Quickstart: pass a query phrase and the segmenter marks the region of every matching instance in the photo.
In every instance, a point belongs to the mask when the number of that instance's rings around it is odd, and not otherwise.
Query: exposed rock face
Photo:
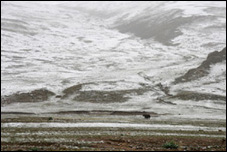
[[[174,83],[176,84],[177,83],[187,82],[192,81],[205,76],[209,74],[208,70],[209,70],[211,65],[214,64],[221,62],[225,60],[226,60],[226,48],[223,49],[223,50],[219,52],[217,51],[210,53],[205,61],[203,62],[202,63],[199,67],[189,70],[186,74],[178,78],[176,78]]]
[[[82,88],[82,84],[77,84],[79,85],[75,85],[66,89],[63,91],[64,95],[63,98],[65,98],[73,94],[75,94],[79,92]]]
[[[219,95],[207,93],[201,93],[189,91],[183,91],[172,97],[170,98],[177,98],[183,100],[192,100],[196,101],[203,100],[219,100],[226,101],[226,96]]]
[[[143,88],[124,90],[112,90],[108,91],[100,90],[91,90],[87,91],[81,90],[83,85],[86,85],[88,83],[83,84],[79,84],[66,89],[62,92],[64,93],[63,99],[70,97],[71,97],[76,101],[86,102],[99,103],[105,103],[120,102],[124,102],[131,98],[126,95],[128,95],[132,94],[141,95],[148,91],[150,91],[150,88]]]
[[[3,105],[19,102],[17,103],[28,102],[40,102],[48,100],[48,98],[55,95],[54,93],[48,90],[44,89],[38,89],[40,90],[35,90],[31,92],[25,93],[17,93],[7,96],[5,96],[1,97],[1,106],[5,106]]]
[[[160,83],[159,83],[155,86],[159,87],[160,90],[166,94],[164,95],[171,96],[173,96],[170,94],[170,90],[168,89],[171,89],[167,86],[164,86]]]
[[[91,102],[95,102],[93,103],[98,102],[96,103],[101,102],[107,103],[116,102],[123,102],[128,100],[130,98],[128,97],[124,97],[125,94],[127,94],[123,92],[125,91],[83,91],[79,93],[80,94],[73,99],[77,101]]]

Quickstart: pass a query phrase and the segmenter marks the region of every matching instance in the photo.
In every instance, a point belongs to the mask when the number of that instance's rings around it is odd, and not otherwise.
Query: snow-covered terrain
[[[119,123],[79,123],[6,123],[1,125],[2,128],[13,127],[18,127],[37,128],[48,128],[46,127],[54,128],[67,127],[65,128],[82,127],[110,127],[135,128],[142,128],[151,129],[149,128],[155,129],[168,130],[181,130],[179,129],[186,130],[198,130],[200,129],[208,131],[213,131],[219,129],[223,130],[224,131],[227,129],[225,128],[210,127],[206,127],[187,125],[168,125],[152,124],[137,124]]]
[[[174,84],[175,79],[185,74],[188,70],[198,67],[207,57],[209,53],[221,50],[226,47],[226,1],[206,1],[200,2],[194,1],[165,1],[161,2],[157,1],[135,2],[124,1],[110,2],[60,2],[3,2],[1,4],[1,97],[7,96],[17,93],[27,93],[39,89],[49,90],[60,97],[53,96],[44,102],[30,103],[14,103],[1,107],[1,111],[33,112],[37,113],[79,110],[98,110],[151,111],[160,114],[170,114],[176,117],[191,118],[197,118],[226,119],[226,101],[216,99],[206,100],[184,100],[180,98],[171,98],[168,93],[173,96],[182,91],[193,91],[199,93],[226,96],[226,60],[211,66],[207,75],[195,80],[178,84]],[[67,92],[67,88],[77,85],[81,85],[77,91]],[[67,98],[63,96],[67,93]]]

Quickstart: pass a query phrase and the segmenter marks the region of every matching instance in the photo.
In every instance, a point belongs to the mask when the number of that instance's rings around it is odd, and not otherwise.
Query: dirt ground
[[[1,142],[1,151],[17,151],[21,150],[26,151],[80,151],[84,150],[95,151],[226,151],[226,140],[224,139],[200,137],[185,137],[153,136],[92,136],[86,137],[88,136],[76,138],[79,141],[82,143],[75,142],[77,143],[69,142],[38,142],[14,142],[8,143],[10,142]],[[177,149],[163,148],[163,144],[172,141],[179,146]]]
[[[65,116],[45,117],[23,116],[18,116],[13,116],[1,118],[1,151],[226,151],[226,131],[224,130],[209,131],[199,130],[159,130],[140,128],[127,128],[105,127],[74,127],[70,128],[60,127],[35,127],[31,128],[25,127],[4,127],[4,124],[11,123],[34,123],[41,122],[50,123],[61,122],[61,123],[70,122],[74,123],[81,122],[94,122],[107,121],[109,118],[97,116],[99,117],[83,115],[71,118]],[[206,126],[217,125],[217,127],[226,127],[225,123],[214,124],[207,122],[192,122],[196,125],[202,124]],[[137,119],[133,119],[130,117],[119,117],[120,120],[137,121]],[[171,123],[162,121],[158,122],[153,121],[153,123],[164,123],[169,124]],[[169,148],[164,145],[170,143],[172,143],[173,144]],[[187,126],[191,122],[181,122],[181,124],[187,123]],[[144,119],[143,123],[150,122]],[[178,122],[171,122],[175,124]]]

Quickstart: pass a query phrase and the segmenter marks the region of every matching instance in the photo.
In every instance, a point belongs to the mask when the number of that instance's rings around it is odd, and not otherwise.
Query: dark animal
[[[148,114],[143,114],[144,118],[146,119],[150,119],[151,116]]]

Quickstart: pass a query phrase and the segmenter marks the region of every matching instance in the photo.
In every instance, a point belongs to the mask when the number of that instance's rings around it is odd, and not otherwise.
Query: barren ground
[[[214,120],[196,120],[192,121],[184,120],[160,120],[153,117],[150,119],[145,119],[141,116],[136,115],[132,116],[124,115],[118,115],[112,116],[107,114],[97,113],[95,115],[87,114],[62,114],[42,115],[2,114],[1,123],[1,151],[48,151],[54,151],[58,150],[63,151],[79,151],[83,150],[94,151],[123,151],[127,150],[140,151],[181,151],[185,150],[190,151],[226,151],[226,129],[226,123],[221,121],[218,122]],[[172,149],[164,148],[163,145],[172,141],[179,146],[177,149]],[[71,124],[94,124],[94,126],[84,126],[80,127],[72,126],[65,127],[64,125]],[[151,125],[151,127],[130,127],[130,124],[147,125]],[[106,126],[102,126],[102,124],[113,124],[113,127]],[[160,125],[160,127],[165,126],[162,128],[152,127],[152,125]],[[129,127],[121,127],[122,123],[124,125],[128,124]],[[57,124],[54,127],[50,124]],[[168,125],[173,127],[164,127]],[[182,129],[178,129],[181,125]],[[194,126],[194,128],[190,128],[190,126]]]

